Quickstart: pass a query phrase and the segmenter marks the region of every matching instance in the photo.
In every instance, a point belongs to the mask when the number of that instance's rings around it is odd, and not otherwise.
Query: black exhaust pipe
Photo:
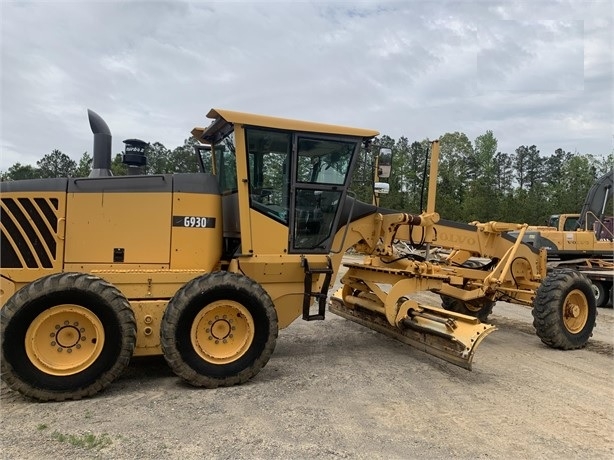
[[[91,129],[94,135],[93,156],[93,165],[89,177],[103,177],[112,176],[111,167],[112,137],[108,126],[102,118],[92,110],[88,109],[88,116]]]

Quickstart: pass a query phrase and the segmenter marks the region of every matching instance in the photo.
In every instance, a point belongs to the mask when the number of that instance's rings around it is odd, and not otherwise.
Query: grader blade
[[[496,330],[495,326],[489,324],[481,323],[475,318],[437,308],[421,306],[415,310],[409,309],[407,317],[401,321],[399,327],[392,326],[385,317],[371,310],[357,306],[350,308],[339,298],[332,297],[328,309],[333,313],[400,341],[429,354],[466,369],[471,370],[474,355],[479,345],[487,335]]]

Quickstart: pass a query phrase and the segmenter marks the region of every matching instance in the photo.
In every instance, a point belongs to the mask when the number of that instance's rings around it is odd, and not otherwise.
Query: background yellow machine
[[[13,389],[38,400],[76,399],[97,393],[119,376],[132,356],[163,354],[172,371],[193,385],[212,388],[242,383],[257,374],[273,353],[278,332],[299,317],[308,320],[324,320],[328,292],[348,247],[365,254],[364,263],[348,265],[342,288],[331,301],[332,311],[469,369],[477,346],[495,327],[481,322],[499,298],[534,306],[536,332],[545,343],[556,348],[581,348],[590,337],[596,314],[589,281],[572,271],[561,271],[546,279],[546,253],[521,242],[527,226],[492,222],[467,225],[440,220],[434,208],[437,170],[436,142],[431,172],[428,209],[419,214],[400,213],[354,200],[347,194],[351,176],[361,148],[368,148],[377,131],[291,120],[223,110],[211,110],[208,115],[213,120],[207,128],[196,128],[191,132],[202,144],[196,148],[202,172],[196,174],[110,176],[111,134],[105,122],[93,112],[89,113],[94,139],[94,168],[90,177],[2,182],[1,186],[1,378]],[[419,304],[411,295],[426,289],[440,294],[447,309]],[[425,254],[399,254],[394,242],[398,240],[421,240],[427,247]],[[434,257],[431,248],[446,248],[445,257]]]
[[[612,305],[612,287],[614,283],[614,207],[613,197],[614,171],[610,171],[595,182],[588,192],[581,210],[579,214],[559,214],[550,216],[548,226],[529,227],[524,237],[524,241],[538,248],[547,249],[549,269],[571,268],[580,272],[591,281],[597,307]]]

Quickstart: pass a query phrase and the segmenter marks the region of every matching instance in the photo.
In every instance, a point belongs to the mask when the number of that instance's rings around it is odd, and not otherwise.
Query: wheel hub
[[[563,305],[563,322],[566,329],[571,333],[576,334],[582,331],[588,320],[588,312],[589,310],[586,298],[582,292],[578,290],[573,290],[567,296]]]
[[[580,308],[579,306],[574,304],[575,305],[569,305],[567,309],[567,315],[565,315],[572,318],[576,318],[579,317],[580,313]]]
[[[46,310],[37,316],[27,329],[25,339],[26,352],[32,364],[40,370],[48,374],[62,376],[75,374],[85,369],[95,361],[102,351],[104,343],[104,329],[98,317],[86,308],[76,305],[59,305]]]
[[[226,339],[230,336],[232,336],[231,332],[233,327],[231,325],[234,320],[225,318],[220,320],[216,320],[212,325],[210,329],[211,336],[217,340],[222,340]]]
[[[212,302],[198,313],[191,328],[191,341],[196,353],[206,361],[216,364],[223,364],[232,362],[240,358],[250,346],[254,337],[254,324],[250,312],[240,303],[228,300]]]
[[[64,326],[60,327],[55,336],[55,340],[59,346],[63,348],[70,349],[74,348],[78,349],[82,348],[80,342],[82,338],[81,331],[85,332],[84,328],[79,329],[76,321],[74,325]],[[83,341],[87,338],[83,336]]]

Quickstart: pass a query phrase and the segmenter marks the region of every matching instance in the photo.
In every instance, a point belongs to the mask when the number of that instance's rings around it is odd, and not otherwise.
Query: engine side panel
[[[0,264],[3,276],[15,282],[29,281],[62,270],[63,264],[66,203],[66,180],[53,180],[20,181],[28,183],[18,185],[30,187],[30,190],[21,190],[17,184],[13,184],[9,187],[3,186],[0,202]]]

